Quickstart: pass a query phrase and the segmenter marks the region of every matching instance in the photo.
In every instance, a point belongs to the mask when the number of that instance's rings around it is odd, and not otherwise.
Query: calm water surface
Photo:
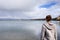
[[[21,21],[0,21],[0,40],[39,40],[40,33],[41,31],[42,24],[46,22],[44,21],[23,21],[19,20]],[[58,33],[59,36],[60,32],[60,30],[59,32],[60,28],[60,22],[58,21],[53,21],[51,22],[55,23],[57,27],[56,26]],[[58,40],[60,37],[58,36]]]

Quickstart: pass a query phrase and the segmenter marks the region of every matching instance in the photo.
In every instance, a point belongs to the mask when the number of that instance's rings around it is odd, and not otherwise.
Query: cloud
[[[0,10],[13,10],[24,11],[22,10],[27,11],[25,10],[29,11],[27,10],[32,10],[35,6],[39,4],[40,5],[45,3],[49,1],[47,0],[0,0]]]
[[[22,10],[26,9],[24,10],[29,9],[33,7],[40,2],[37,2],[40,0],[0,0],[0,9],[5,10],[3,9],[12,10]]]
[[[54,17],[56,17],[57,14],[57,16],[60,15],[60,9],[59,11],[60,7],[60,4],[59,6],[60,2],[59,0],[0,0],[0,18],[14,18],[25,19],[29,19],[33,18],[31,19],[36,18],[43,18],[47,15],[50,14]],[[43,7],[40,7],[41,6]],[[46,6],[47,6],[47,7],[46,8]]]

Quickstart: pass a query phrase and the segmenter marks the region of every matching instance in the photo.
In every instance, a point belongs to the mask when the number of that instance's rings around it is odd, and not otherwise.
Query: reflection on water
[[[46,22],[44,21],[0,21],[0,40],[39,40],[40,33],[41,31],[42,24]],[[59,25],[60,22],[58,21],[51,21],[57,25],[58,36],[60,33],[59,31],[58,31],[60,27],[59,28],[60,24]],[[59,39],[59,36],[58,37]]]

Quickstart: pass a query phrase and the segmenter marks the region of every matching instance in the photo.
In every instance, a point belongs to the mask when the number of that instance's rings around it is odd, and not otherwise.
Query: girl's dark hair
[[[50,22],[52,18],[51,15],[47,15],[46,18],[47,23],[49,20]]]

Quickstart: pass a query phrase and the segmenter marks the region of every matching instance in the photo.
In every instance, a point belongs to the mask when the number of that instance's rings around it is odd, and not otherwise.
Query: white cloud
[[[27,8],[32,7],[38,3],[37,0],[0,0],[0,8],[7,9],[23,9]]]
[[[5,9],[17,9],[21,10],[33,8],[35,5],[39,4],[40,5],[45,3],[49,1],[45,0],[0,0],[0,8]]]
[[[35,6],[34,11],[30,12],[25,12],[25,15],[30,18],[45,18],[47,16],[45,15],[50,15],[54,18],[60,15],[60,8],[56,5],[54,6],[53,6],[50,8],[49,9],[45,8],[40,8],[36,7]]]
[[[60,15],[60,9],[59,11],[60,7],[60,1],[58,0],[0,0],[0,18],[22,18],[20,19],[25,18],[23,19],[28,18],[44,18],[46,15],[51,14],[54,18],[56,15]],[[52,7],[48,9],[44,8],[39,8],[40,5],[45,4],[51,2],[54,1],[59,2],[54,6],[52,6]]]

